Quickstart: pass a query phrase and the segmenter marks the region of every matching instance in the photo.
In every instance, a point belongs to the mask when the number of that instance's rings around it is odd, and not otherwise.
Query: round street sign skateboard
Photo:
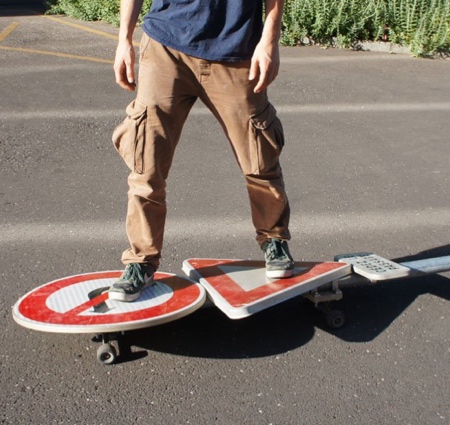
[[[195,311],[205,303],[206,293],[202,286],[187,279],[171,274],[159,272],[155,274],[155,284],[143,291],[139,299],[131,303],[122,302],[109,299],[108,288],[123,273],[120,271],[106,271],[77,275],[56,280],[36,288],[17,301],[13,308],[13,317],[16,322],[24,327],[39,331],[61,333],[93,333],[99,335],[103,343],[97,351],[97,360],[103,364],[113,364],[118,354],[111,342],[117,339],[120,332],[154,326],[181,318]]]

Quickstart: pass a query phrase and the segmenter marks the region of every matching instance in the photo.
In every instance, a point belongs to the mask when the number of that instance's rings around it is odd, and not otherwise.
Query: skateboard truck
[[[338,329],[344,326],[345,322],[345,314],[340,310],[331,308],[331,302],[341,300],[343,296],[342,292],[339,288],[339,280],[335,280],[331,282],[331,288],[320,291],[320,287],[315,289],[304,295],[304,297],[313,303],[316,308],[324,313],[325,315],[328,326],[333,329]]]
[[[120,343],[119,339],[125,332],[115,332],[113,333],[104,333],[95,335],[92,339],[93,342],[97,342],[101,343],[97,351],[97,360],[100,364],[105,365],[110,365],[115,363],[118,356],[122,350],[118,351],[112,342],[116,342],[118,347],[120,347]]]

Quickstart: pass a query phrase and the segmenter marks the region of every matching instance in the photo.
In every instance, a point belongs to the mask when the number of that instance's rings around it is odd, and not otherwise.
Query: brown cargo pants
[[[130,169],[126,226],[130,247],[122,255],[122,263],[152,263],[158,267],[161,256],[166,215],[166,182],[173,157],[183,126],[191,108],[198,98],[209,108],[223,128],[246,180],[257,241],[262,244],[267,238],[290,239],[288,227],[290,210],[285,190],[279,158],[284,142],[283,128],[274,108],[269,102],[266,93],[254,94],[253,89],[256,83],[248,80],[250,61],[235,63],[212,62],[189,56],[164,46],[144,35],[141,43],[138,92],[136,99],[126,108],[127,117],[113,132],[113,142]]]

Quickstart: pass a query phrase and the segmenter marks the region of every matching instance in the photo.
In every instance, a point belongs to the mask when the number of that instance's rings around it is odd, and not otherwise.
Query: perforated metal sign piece
[[[353,254],[340,255],[336,257],[336,260],[352,265],[354,272],[363,276],[373,281],[379,281],[388,280],[406,277],[410,275],[411,271],[409,268],[372,253],[357,253]]]

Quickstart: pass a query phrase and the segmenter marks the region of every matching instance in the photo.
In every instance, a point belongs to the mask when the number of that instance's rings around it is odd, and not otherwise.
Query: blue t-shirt
[[[262,0],[153,0],[152,7],[144,20],[143,29],[147,35],[164,45],[192,56],[211,61],[225,61],[232,62],[250,59],[262,33]]]

